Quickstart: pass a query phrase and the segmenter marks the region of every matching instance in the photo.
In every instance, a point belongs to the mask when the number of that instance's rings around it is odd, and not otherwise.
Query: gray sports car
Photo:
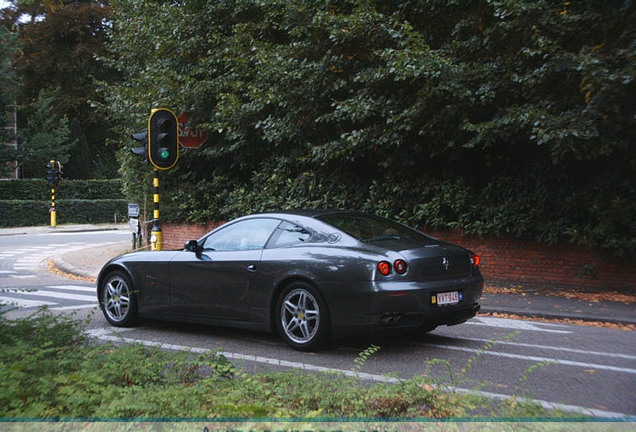
[[[459,324],[474,316],[478,310],[484,282],[479,270],[479,257],[466,249],[440,241],[395,221],[363,213],[340,211],[303,210],[299,211],[258,214],[239,218],[223,225],[200,239],[188,241],[182,251],[134,252],[114,258],[103,267],[97,281],[97,294],[104,316],[113,326],[132,326],[141,318],[175,320],[278,332],[291,347],[301,350],[316,350],[332,337],[388,330],[409,330],[430,331],[438,326]]]

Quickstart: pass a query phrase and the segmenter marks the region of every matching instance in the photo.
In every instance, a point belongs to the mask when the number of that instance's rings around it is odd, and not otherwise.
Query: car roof
[[[337,228],[319,219],[319,217],[330,214],[365,214],[360,212],[341,210],[319,209],[299,209],[297,210],[284,210],[259,213],[249,215],[233,220],[236,221],[257,218],[268,217],[275,218],[298,224],[304,225],[318,229],[319,226],[330,226],[330,229],[335,229],[341,231]]]
[[[261,215],[267,215],[274,216],[272,215],[291,216],[300,216],[314,218],[324,215],[328,214],[349,213],[360,213],[358,212],[341,210],[325,209],[301,209],[297,210],[286,210],[276,211],[261,213]]]

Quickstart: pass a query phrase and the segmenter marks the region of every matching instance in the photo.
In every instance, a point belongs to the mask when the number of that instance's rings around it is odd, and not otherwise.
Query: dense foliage
[[[56,220],[58,225],[75,224],[120,223],[127,220],[127,201],[120,199],[81,200],[65,199],[58,199],[56,203]],[[0,220],[0,227],[16,227],[50,225],[50,201],[22,200],[0,200],[0,213],[4,216]]]
[[[114,81],[118,76],[98,58],[104,53],[109,9],[103,2],[93,0],[73,1],[66,0],[24,1],[12,0],[9,7],[0,10],[0,36],[7,34],[12,38],[5,45],[4,38],[0,38],[0,45],[8,48],[0,53],[0,64],[9,64],[10,68],[0,68],[0,82],[7,83],[12,95],[11,100],[0,100],[0,110],[17,107],[18,133],[18,150],[16,156],[24,178],[39,177],[46,162],[52,159],[62,161],[66,175],[72,178],[107,178],[116,176],[115,146],[106,145],[107,130],[105,114],[95,109],[101,98],[96,91],[95,80]]]
[[[547,242],[568,241],[608,249],[620,257],[636,253],[635,137],[636,2],[620,0],[564,2],[541,0],[335,0],[259,1],[255,0],[158,2],[150,0],[113,0],[110,64],[124,77],[119,84],[101,86],[111,118],[124,145],[120,155],[126,193],[140,201],[149,198],[150,170],[127,152],[133,143],[126,135],[143,126],[152,106],[190,112],[192,121],[214,132],[202,149],[184,153],[176,169],[163,174],[162,206],[168,218],[195,221],[226,219],[247,212],[293,207],[326,207],[364,210],[395,217],[411,224],[435,228],[459,228],[468,233],[531,236]]]
[[[0,143],[4,144],[12,141],[14,137],[14,131],[10,126],[11,115],[15,104],[14,79],[10,61],[11,55],[15,50],[15,36],[0,25]],[[11,166],[8,164],[15,160],[15,152],[12,146],[0,145],[0,177],[3,177],[11,172]]]
[[[125,198],[121,190],[122,182],[118,179],[84,180],[73,180],[63,179],[55,190],[59,198],[68,199],[88,200],[103,199],[119,199],[123,200]],[[25,179],[21,180],[4,181],[0,182],[0,200],[41,200],[48,201],[50,194],[50,189],[45,179]]]
[[[116,220],[120,222],[127,220],[127,203],[121,190],[121,181],[117,179],[89,180],[70,180],[64,179],[56,190],[57,223],[61,224],[78,223],[110,223]],[[49,211],[50,207],[51,190],[44,179],[27,179],[23,180],[0,181],[0,227],[46,225],[50,223]]]

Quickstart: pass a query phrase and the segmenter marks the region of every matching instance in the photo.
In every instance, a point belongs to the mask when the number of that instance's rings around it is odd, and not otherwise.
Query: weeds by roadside
[[[263,417],[432,418],[464,417],[475,415],[495,415],[509,417],[521,412],[525,416],[543,417],[556,414],[518,400],[513,404],[493,405],[493,401],[470,395],[457,394],[425,377],[401,380],[397,383],[362,383],[359,376],[366,362],[380,349],[371,345],[353,361],[353,374],[347,377],[336,374],[307,374],[301,371],[246,374],[217,352],[174,352],[138,345],[115,346],[111,344],[91,346],[83,335],[84,323],[63,315],[55,315],[42,310],[26,319],[11,321],[0,315],[0,417],[45,418],[255,418]]]

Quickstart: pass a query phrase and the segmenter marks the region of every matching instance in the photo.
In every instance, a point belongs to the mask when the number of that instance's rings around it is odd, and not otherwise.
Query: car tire
[[[279,333],[286,343],[296,350],[305,351],[313,351],[322,348],[328,339],[329,317],[327,306],[320,293],[312,285],[302,282],[294,282],[287,286],[279,295],[276,308],[276,322]]]
[[[112,325],[118,327],[130,327],[135,325],[138,321],[138,308],[137,297],[134,291],[129,277],[121,271],[117,270],[111,272],[104,278],[100,288],[100,306],[107,321]]]

